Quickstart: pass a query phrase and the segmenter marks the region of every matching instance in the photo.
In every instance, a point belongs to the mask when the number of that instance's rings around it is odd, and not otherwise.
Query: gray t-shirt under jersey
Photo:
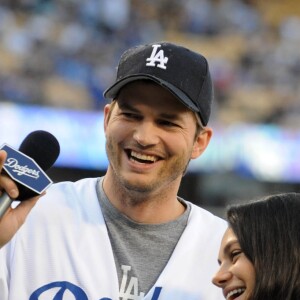
[[[143,224],[135,222],[119,212],[110,202],[104,192],[102,186],[102,178],[98,183],[98,196],[108,230],[116,264],[120,285],[127,278],[126,275],[131,278],[137,278],[139,292],[147,293],[154,284],[167,263],[180,237],[186,226],[191,208],[189,204],[180,199],[187,208],[183,215],[173,221],[161,224]]]

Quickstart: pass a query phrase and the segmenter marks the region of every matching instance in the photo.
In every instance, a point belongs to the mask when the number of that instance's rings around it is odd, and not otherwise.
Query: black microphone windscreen
[[[58,157],[60,152],[60,147],[59,143],[55,137],[51,133],[42,130],[38,130],[30,133],[24,140],[19,147],[19,151],[33,159],[44,171],[47,171],[54,163]],[[19,191],[19,195],[18,200],[22,201],[37,195],[37,193],[20,184],[21,183],[16,183],[18,187]]]
[[[34,159],[37,164],[45,171],[49,169],[54,163],[58,157],[60,152],[60,147],[58,142],[56,138],[50,133],[42,130],[38,130],[30,133],[24,140],[19,147],[19,151]]]

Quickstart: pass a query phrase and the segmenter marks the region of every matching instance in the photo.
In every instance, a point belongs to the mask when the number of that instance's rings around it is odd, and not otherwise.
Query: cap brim
[[[195,112],[199,112],[199,111],[198,107],[194,104],[188,96],[179,89],[171,84],[165,81],[154,76],[149,75],[145,74],[139,74],[137,75],[131,75],[120,80],[113,84],[112,86],[105,90],[103,94],[105,98],[109,98],[113,99],[115,98],[122,87],[131,82],[139,80],[151,80],[159,84],[163,87],[170,91],[175,97],[187,107],[191,110]]]

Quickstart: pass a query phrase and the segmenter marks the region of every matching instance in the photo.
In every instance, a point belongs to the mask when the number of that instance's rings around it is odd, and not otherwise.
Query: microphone
[[[54,163],[58,157],[60,152],[60,147],[59,143],[55,137],[50,133],[46,131],[40,130],[32,132],[24,139],[19,148],[19,151],[31,158],[36,162],[43,171],[47,171]],[[23,201],[38,195],[38,193],[30,189],[18,182],[14,181],[19,189],[19,195],[17,199],[11,199],[5,191],[0,198],[0,219],[5,213],[11,205],[14,200]]]

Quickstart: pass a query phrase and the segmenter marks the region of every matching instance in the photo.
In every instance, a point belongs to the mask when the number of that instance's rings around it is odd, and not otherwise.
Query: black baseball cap
[[[134,47],[127,50],[122,55],[118,65],[116,82],[104,92],[104,98],[115,98],[122,87],[133,81],[146,79],[154,81],[170,91],[173,94],[186,106],[191,110],[198,113],[203,125],[207,125],[210,115],[213,96],[213,87],[207,60],[204,56],[182,46],[166,42],[158,42]]]

